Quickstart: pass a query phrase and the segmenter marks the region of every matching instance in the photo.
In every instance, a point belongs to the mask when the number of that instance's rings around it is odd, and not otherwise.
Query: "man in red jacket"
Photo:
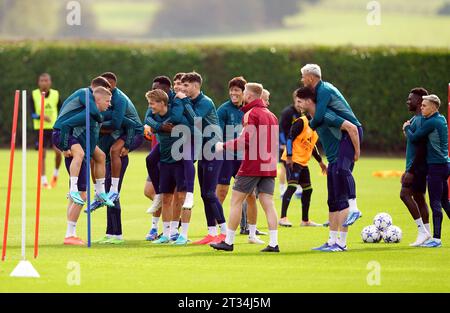
[[[265,212],[268,221],[270,240],[269,245],[260,252],[279,252],[278,242],[277,217],[273,201],[273,195],[275,183],[275,178],[277,174],[279,125],[276,116],[268,110],[261,98],[263,85],[255,83],[249,83],[245,85],[244,96],[245,105],[242,109],[244,113],[242,133],[238,138],[224,143],[220,142],[216,143],[216,152],[227,150],[233,151],[244,150],[244,157],[234,182],[231,199],[230,215],[227,227],[227,234],[225,240],[210,246],[218,250],[233,251],[233,245],[235,237],[235,233],[240,221],[243,201],[257,189],[259,201]]]

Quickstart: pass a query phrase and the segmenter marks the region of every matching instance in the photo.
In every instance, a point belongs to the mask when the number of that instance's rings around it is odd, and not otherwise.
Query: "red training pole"
[[[20,91],[16,89],[15,95],[14,106],[13,121],[11,139],[10,157],[9,174],[8,182],[7,197],[5,219],[4,230],[2,252],[2,261],[5,260],[7,241],[8,228],[10,208],[10,204],[12,183],[12,178],[14,161],[14,157],[16,138],[16,134],[18,118],[19,101],[20,97]]]
[[[44,106],[45,98],[45,93],[42,91],[41,98],[40,122],[39,137],[38,161],[37,185],[36,208],[35,234],[34,251],[34,258],[37,258],[38,254],[39,227],[40,215],[41,191],[41,175],[42,171],[43,153],[43,134],[44,116],[45,104]]]

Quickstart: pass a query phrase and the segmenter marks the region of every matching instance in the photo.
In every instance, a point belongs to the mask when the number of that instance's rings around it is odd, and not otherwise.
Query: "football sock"
[[[181,234],[186,240],[188,237],[188,231],[189,223],[181,223]]]
[[[338,232],[336,231],[330,231],[329,234],[328,245],[333,245],[337,242]]]
[[[158,230],[158,224],[160,217],[152,217],[152,229],[154,229]]]
[[[232,245],[234,243],[235,235],[235,231],[233,231],[227,228],[227,232],[225,242],[226,243],[230,245]]]
[[[68,221],[67,222],[67,227],[66,234],[66,238],[71,237],[76,237],[76,222]]]
[[[276,247],[278,244],[278,230],[269,230],[269,246],[274,247]]]
[[[78,192],[78,187],[77,183],[78,181],[78,177],[70,177],[70,192]]]
[[[114,177],[112,178],[111,179],[111,183],[110,192],[113,192],[118,193],[119,182],[120,178],[116,178]]]
[[[208,227],[208,234],[212,236],[217,236],[217,227],[215,226],[211,226],[213,227]]]

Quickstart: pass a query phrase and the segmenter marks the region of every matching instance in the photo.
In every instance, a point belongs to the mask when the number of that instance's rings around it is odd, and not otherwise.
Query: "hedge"
[[[292,91],[299,86],[300,66],[313,62],[321,65],[324,80],[331,82],[337,86],[348,100],[357,116],[363,124],[365,133],[364,146],[369,149],[388,152],[399,151],[405,146],[401,130],[402,123],[410,117],[405,102],[410,89],[416,86],[423,86],[440,97],[443,101],[441,112],[446,114],[447,91],[450,80],[450,49],[427,49],[380,47],[376,48],[346,47],[265,46],[162,44],[121,44],[105,42],[97,43],[85,42],[77,43],[51,42],[0,42],[0,115],[1,145],[9,145],[14,89],[35,89],[36,76],[43,71],[51,73],[54,85],[65,98],[78,88],[88,85],[90,79],[104,71],[114,71],[119,77],[119,87],[126,92],[133,101],[142,116],[146,110],[145,92],[150,88],[153,77],[159,75],[173,76],[176,72],[194,70],[202,74],[204,81],[204,90],[218,106],[227,99],[227,82],[232,77],[242,75],[249,81],[260,81],[271,93],[271,110],[278,115],[284,107],[290,104]]]

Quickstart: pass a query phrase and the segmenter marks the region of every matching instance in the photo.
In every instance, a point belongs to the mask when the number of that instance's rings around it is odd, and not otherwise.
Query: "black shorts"
[[[48,148],[48,149],[53,147],[52,138],[53,129],[44,129],[43,134],[43,148]],[[39,131],[36,131],[35,129],[35,138],[36,136],[35,145],[35,149],[38,150],[39,146]]]
[[[426,192],[427,180],[427,168],[425,167],[419,168],[413,171],[413,180],[411,184],[405,184],[404,181],[404,175],[406,174],[403,174],[401,182],[402,182],[402,188],[412,189],[410,190],[414,191],[412,192],[425,194]]]
[[[303,187],[309,186],[311,185],[311,181],[309,168],[296,163],[293,163],[293,165],[292,170],[284,161],[283,163],[286,169],[286,179],[289,185],[290,184],[297,184],[302,186]]]

